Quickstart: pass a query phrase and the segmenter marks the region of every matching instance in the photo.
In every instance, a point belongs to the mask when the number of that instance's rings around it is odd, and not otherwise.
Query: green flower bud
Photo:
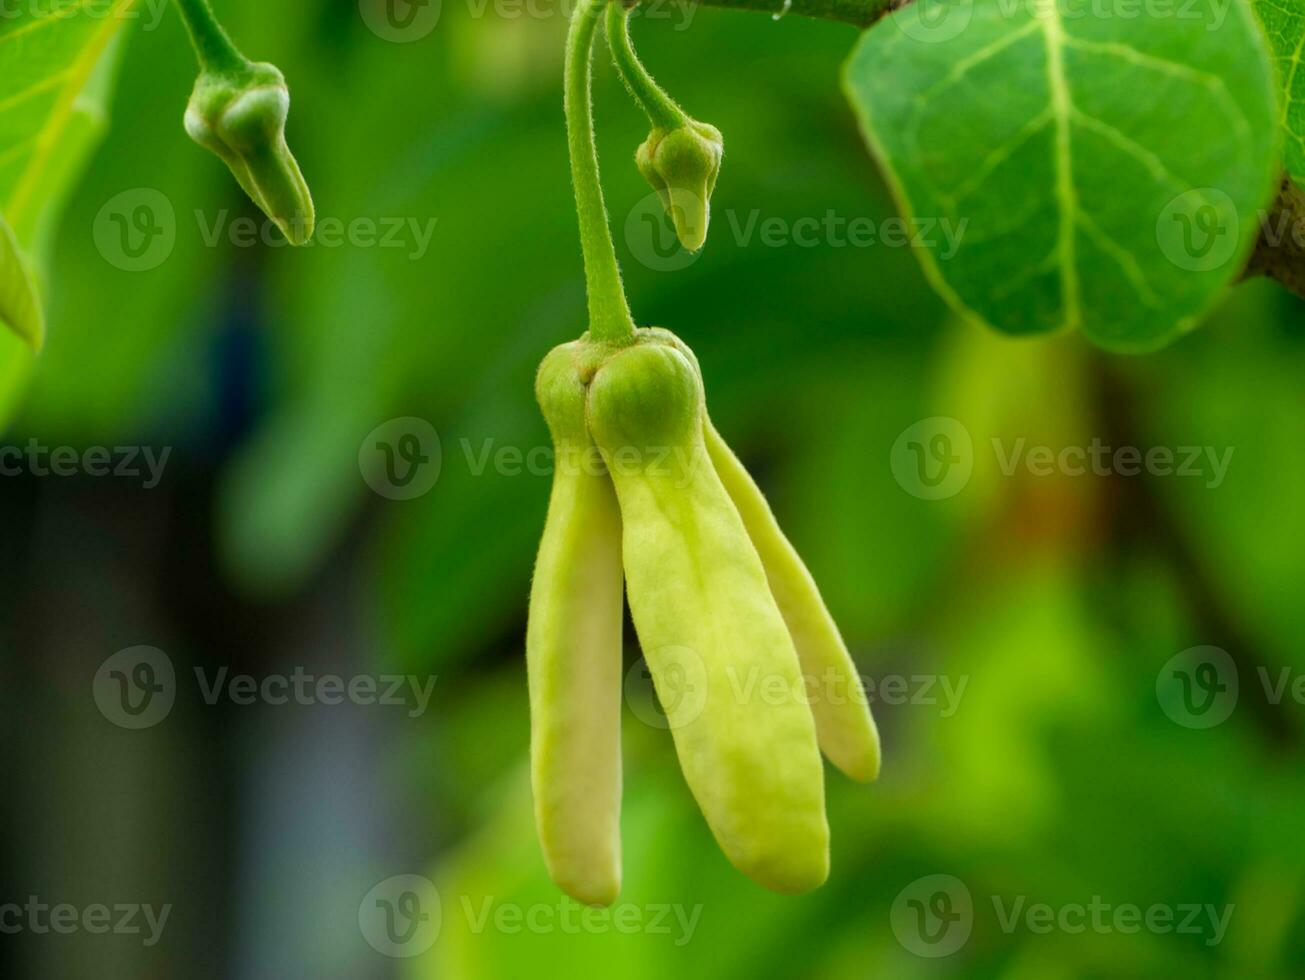
[[[298,164],[286,143],[285,130],[291,98],[283,75],[273,64],[251,64],[249,72],[237,78],[224,74],[205,72],[199,77],[187,109],[184,126],[193,140],[221,157],[248,195],[294,245],[302,245],[311,238],[315,224],[315,212],[311,194]]]
[[[719,130],[708,124],[690,121],[684,125],[671,129],[655,129],[637,151],[636,162],[640,171],[660,196],[672,220],[681,244],[689,251],[697,251],[705,243],[710,217],[710,199],[716,185],[723,155],[723,139]]]

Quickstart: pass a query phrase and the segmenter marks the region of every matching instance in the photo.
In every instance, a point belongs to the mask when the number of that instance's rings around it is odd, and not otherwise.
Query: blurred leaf
[[[1182,16],[1154,10],[1131,16],[1066,17],[1054,1],[1012,8],[993,0],[948,5],[938,25],[921,20],[919,4],[897,12],[867,32],[847,68],[846,83],[869,143],[891,177],[904,215],[919,219],[947,219],[966,230],[954,255],[917,250],[932,283],[960,313],[1013,334],[1040,333],[1064,327],[1081,329],[1096,343],[1117,350],[1155,349],[1197,322],[1239,273],[1276,171],[1272,81],[1262,33],[1242,4],[1198,3]],[[1206,228],[1206,241],[1193,244],[1181,235]]]
[[[7,15],[0,27],[0,76],[12,80],[18,89],[4,100],[4,115],[0,117],[0,198],[6,215],[24,242],[37,219],[37,204],[49,191],[50,183],[66,175],[55,159],[60,148],[62,131],[77,117],[76,99],[91,77],[105,49],[128,18],[138,0],[115,0],[106,8],[90,9],[80,0],[53,0],[43,12],[37,4]]]
[[[44,332],[43,316],[34,283],[29,274],[23,257],[8,223],[0,216],[0,320],[21,337],[33,348],[39,350],[43,342]]]

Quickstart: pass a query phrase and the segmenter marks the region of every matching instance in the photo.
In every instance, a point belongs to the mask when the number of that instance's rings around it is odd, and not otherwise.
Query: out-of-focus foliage
[[[760,477],[870,679],[905,678],[907,696],[878,695],[886,774],[870,788],[829,777],[834,872],[827,887],[797,900],[765,894],[725,864],[687,793],[665,733],[626,718],[625,904],[700,909],[688,941],[679,932],[496,928],[496,908],[562,908],[534,843],[525,761],[528,724],[522,649],[527,588],[549,477],[493,463],[548,444],[530,384],[542,354],[585,328],[582,280],[559,105],[563,16],[504,16],[503,8],[445,1],[437,29],[417,44],[391,44],[367,29],[355,3],[224,0],[219,5],[249,56],[278,62],[294,96],[289,132],[319,204],[319,243],[304,249],[233,246],[229,222],[257,216],[221,165],[186,141],[180,123],[195,68],[178,19],[129,33],[109,138],[73,197],[53,250],[48,343],[10,439],[84,445],[150,439],[220,470],[214,513],[226,577],[268,607],[314,595],[328,567],[345,565],[378,667],[440,674],[431,714],[403,729],[411,744],[398,779],[421,786],[443,841],[428,863],[443,898],[442,936],[407,976],[816,977],[1290,977],[1303,968],[1301,705],[1266,697],[1256,669],[1302,671],[1305,320],[1300,303],[1267,287],[1240,288],[1205,329],[1143,360],[1108,358],[1073,336],[1018,343],[951,322],[907,249],[764,240],[753,220],[888,218],[894,211],[838,90],[838,67],[856,38],[843,26],[675,6],[633,23],[643,57],[691,113],[719,125],[728,145],[703,256],[679,272],[650,269],[625,234],[627,216],[649,196],[632,158],[647,128],[598,54],[596,108],[606,188],[636,318],[676,330],[700,355],[717,424]],[[1022,896],[1027,903],[1233,904],[1222,942],[1201,934],[1002,929],[1002,912]],[[1001,465],[1016,446],[1080,447],[1231,447],[1226,477],[1037,474]],[[1241,699],[1228,722],[1206,731],[1175,724],[1156,699],[1156,676],[1175,653],[1203,643],[1228,648],[1241,672]],[[429,420],[442,438],[442,475],[427,495],[397,502],[372,494],[358,470],[359,445],[379,424],[406,415]],[[973,896],[974,934],[948,959],[922,960],[894,937],[891,908],[902,889],[929,874],[955,875]],[[107,201],[140,187],[160,192],[175,210],[176,246],[156,269],[125,273],[98,252],[92,229]],[[940,415],[960,422],[973,442],[971,479],[948,499],[920,499],[893,474],[894,445],[913,424]],[[401,248],[327,244],[332,224],[402,220]],[[435,221],[428,249],[411,229]]]

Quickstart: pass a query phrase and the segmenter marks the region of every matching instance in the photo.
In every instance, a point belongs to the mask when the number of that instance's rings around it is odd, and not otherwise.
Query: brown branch
[[[1288,178],[1284,176],[1278,195],[1261,220],[1260,234],[1244,275],[1245,279],[1264,276],[1274,279],[1296,295],[1305,298],[1305,192]]]

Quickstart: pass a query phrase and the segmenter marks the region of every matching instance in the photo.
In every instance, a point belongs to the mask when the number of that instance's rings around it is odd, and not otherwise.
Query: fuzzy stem
[[[594,136],[592,102],[592,47],[598,21],[608,0],[579,0],[571,20],[567,39],[565,77],[565,107],[571,168],[578,215],[587,286],[590,334],[594,339],[614,342],[633,341],[635,326],[622,285],[621,276],[602,192]]]
[[[239,74],[248,70],[250,62],[236,47],[213,13],[208,0],[177,0],[178,8],[184,21],[203,70],[220,74]]]
[[[619,0],[609,3],[606,21],[607,38],[615,66],[635,101],[648,117],[654,129],[670,130],[683,126],[689,121],[689,117],[652,77],[634,51],[629,32],[630,8]]]

